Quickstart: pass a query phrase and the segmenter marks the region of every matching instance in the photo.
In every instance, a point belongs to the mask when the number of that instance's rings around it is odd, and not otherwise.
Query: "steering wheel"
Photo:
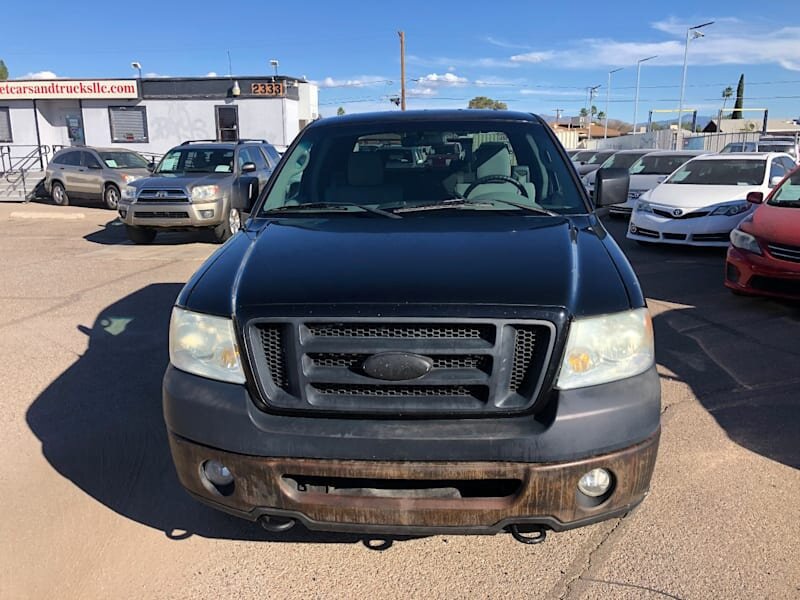
[[[529,197],[528,192],[524,186],[517,180],[509,176],[501,175],[489,175],[478,179],[469,185],[462,195],[463,199],[467,199],[472,192],[480,185],[491,183],[510,183],[514,185],[525,198]]]

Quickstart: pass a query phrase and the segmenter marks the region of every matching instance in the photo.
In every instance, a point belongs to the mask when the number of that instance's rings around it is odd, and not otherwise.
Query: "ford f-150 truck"
[[[182,485],[199,501],[280,532],[300,523],[309,529],[370,534],[493,533],[506,530],[527,543],[542,542],[548,530],[564,530],[627,514],[647,496],[660,434],[660,389],[654,361],[653,330],[643,295],[630,264],[598,218],[604,207],[626,201],[628,171],[605,169],[598,173],[592,205],[569,159],[546,123],[532,114],[471,110],[380,113],[323,119],[304,128],[249,211],[250,219],[188,282],[176,301],[170,325],[170,363],[163,381],[163,405],[173,459]],[[422,147],[452,143],[466,144],[465,159],[415,169],[387,169],[379,152],[358,150],[376,145]]]

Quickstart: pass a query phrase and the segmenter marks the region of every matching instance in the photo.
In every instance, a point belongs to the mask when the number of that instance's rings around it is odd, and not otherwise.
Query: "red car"
[[[752,294],[796,299],[800,300],[800,168],[788,175],[769,195],[765,201],[761,192],[752,192],[747,197],[748,201],[760,205],[732,231],[730,237],[731,243],[727,252],[725,285],[736,293]]]

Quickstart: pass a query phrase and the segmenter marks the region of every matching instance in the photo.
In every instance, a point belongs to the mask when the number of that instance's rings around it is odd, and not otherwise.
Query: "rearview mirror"
[[[763,193],[758,191],[754,191],[747,194],[746,198],[747,202],[755,204],[761,204],[764,199]]]
[[[148,162],[146,167],[148,171],[152,172],[154,171],[156,166],[155,162],[151,161],[152,162]]]
[[[630,177],[627,169],[621,168],[602,168],[597,171],[595,182],[595,192],[594,199],[596,208],[625,203],[627,200],[629,189]]]
[[[251,162],[247,162],[242,165],[241,172],[244,173],[248,173],[255,172],[257,168],[255,163]]]

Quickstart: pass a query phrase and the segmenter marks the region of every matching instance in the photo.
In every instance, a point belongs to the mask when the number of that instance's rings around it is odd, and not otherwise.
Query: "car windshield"
[[[603,162],[601,166],[603,168],[619,168],[628,169],[643,155],[639,153],[616,153]]]
[[[646,155],[638,159],[629,169],[630,174],[634,175],[638,174],[645,175],[669,175],[684,163],[690,159],[693,155],[684,155],[676,154],[674,155]]]
[[[598,152],[588,160],[587,164],[602,164],[606,160],[612,156],[613,156],[614,152]]]
[[[576,162],[585,162],[590,160],[597,152],[593,150],[584,150],[586,151],[581,151],[576,154],[571,159]]]
[[[166,154],[159,164],[155,172],[160,173],[229,173],[233,172],[234,150],[223,148],[190,148],[175,149]]]
[[[491,211],[508,214],[545,215],[547,211],[563,214],[587,213],[587,206],[557,147],[541,124],[526,121],[448,120],[421,120],[396,124],[366,123],[310,127],[285,157],[260,208],[261,216],[307,216],[313,212],[371,215],[378,209],[408,218],[441,218],[458,212]],[[421,148],[438,146],[457,147],[461,152],[460,158],[447,161],[427,160],[415,168],[394,169],[384,155],[392,157],[398,148]],[[450,142],[457,139],[458,147]]]
[[[763,183],[765,171],[765,160],[727,159],[723,160],[693,160],[688,162],[664,182],[670,184],[724,185],[757,186]]]
[[[789,143],[759,143],[759,151],[770,152],[778,152],[787,153],[793,155],[795,154],[795,148],[793,144]]]
[[[114,169],[121,169],[128,168],[143,169],[147,168],[148,163],[146,159],[140,155],[134,152],[116,151],[104,151],[99,154],[106,167]]]
[[[768,202],[771,205],[791,205],[800,207],[800,170],[797,170],[789,177],[777,188]]]

